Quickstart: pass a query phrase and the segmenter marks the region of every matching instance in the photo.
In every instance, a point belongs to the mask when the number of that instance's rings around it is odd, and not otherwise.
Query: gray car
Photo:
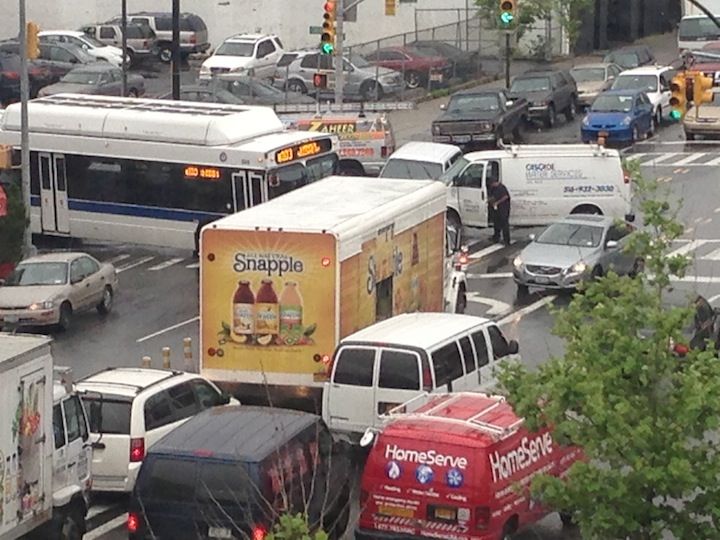
[[[127,23],[126,41],[127,51],[132,65],[142,59],[150,57],[157,54],[158,50],[156,37],[154,31],[148,26],[135,23]],[[86,34],[106,44],[118,47],[122,47],[122,25],[118,22],[114,23],[98,23],[85,25],[79,29]]]
[[[631,223],[619,223],[614,218],[606,216],[577,214],[569,216],[549,226],[536,237],[531,236],[531,243],[523,249],[513,262],[513,276],[518,288],[518,295],[526,295],[530,287],[543,289],[574,290],[583,281],[603,276],[610,270],[622,275],[633,275],[641,269],[642,263],[625,250],[629,238],[634,228]]]
[[[578,91],[577,105],[581,108],[589,108],[600,93],[610,88],[614,80],[622,71],[621,67],[612,63],[592,63],[574,66],[570,71],[570,74],[576,82]]]
[[[381,67],[377,68],[358,55],[354,55],[344,58],[343,62],[345,79],[344,94],[349,97],[359,98],[365,101],[380,99],[384,96],[399,93],[404,87],[402,75],[397,71]],[[316,52],[301,51],[297,53],[297,57],[287,65],[277,67],[273,79],[273,84],[279,88],[306,94],[315,94],[317,90],[313,83],[313,78],[316,73],[327,74],[330,81],[334,76],[334,57]],[[334,87],[320,90],[321,96],[327,94],[334,94]],[[283,58],[281,58],[279,64],[283,64]]]
[[[98,64],[79,67],[74,69],[61,78],[59,82],[42,88],[38,93],[39,97],[63,93],[73,93],[116,96],[122,95],[122,70],[109,64]],[[126,95],[132,97],[138,97],[144,94],[145,90],[144,78],[140,75],[135,73],[127,73],[127,88]]]

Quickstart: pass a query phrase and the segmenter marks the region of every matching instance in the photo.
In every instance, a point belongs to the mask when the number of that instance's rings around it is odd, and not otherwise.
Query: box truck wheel
[[[78,521],[78,513],[73,505],[61,511],[55,520],[56,521],[55,536],[56,540],[81,540],[83,535],[81,524]]]
[[[447,224],[454,228],[459,232],[462,230],[462,224],[461,219],[457,212],[452,209],[448,209],[446,213],[446,218]]]

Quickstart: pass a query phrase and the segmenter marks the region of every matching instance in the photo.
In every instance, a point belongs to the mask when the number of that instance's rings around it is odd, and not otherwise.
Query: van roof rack
[[[369,112],[381,112],[405,110],[413,110],[417,108],[415,103],[409,101],[387,102],[379,102],[367,103],[363,102],[353,103],[344,103],[337,105],[329,101],[324,103],[320,102],[314,103],[285,104],[279,103],[272,106],[277,114],[300,113],[313,113],[317,114],[345,112],[356,112],[362,114]]]

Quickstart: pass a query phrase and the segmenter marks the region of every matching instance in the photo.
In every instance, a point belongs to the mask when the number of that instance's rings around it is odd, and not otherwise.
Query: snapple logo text
[[[402,449],[396,445],[387,445],[385,449],[385,459],[401,462],[407,462],[445,467],[451,467],[461,469],[467,469],[468,462],[466,458],[447,455],[442,454],[434,450],[420,451]]]
[[[552,453],[553,449],[553,441],[550,433],[547,432],[534,438],[523,437],[519,445],[505,454],[501,455],[497,451],[489,455],[494,482],[507,479],[517,472],[527,468],[534,464],[543,457]]]
[[[265,272],[269,278],[274,274],[280,277],[287,273],[303,273],[304,269],[303,261],[283,253],[251,253],[239,252],[235,254],[233,267],[234,271],[240,273],[248,271],[253,272]]]

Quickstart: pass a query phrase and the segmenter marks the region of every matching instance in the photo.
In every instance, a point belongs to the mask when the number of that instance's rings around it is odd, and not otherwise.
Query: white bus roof
[[[123,139],[209,146],[229,145],[271,133],[283,132],[283,124],[271,108],[254,106],[235,106],[179,101],[78,95],[74,94],[59,94],[30,101],[28,105],[28,120],[30,133],[60,134],[117,139]],[[1,127],[3,131],[21,131],[20,103],[9,105],[4,115]]]
[[[377,236],[378,230],[392,224],[394,233],[397,234],[446,211],[446,189],[443,183],[432,180],[414,180],[340,176],[331,176],[290,192],[270,201],[222,218],[208,225],[203,229],[240,230],[263,230],[335,234],[340,244],[340,261],[361,251],[362,243]]]
[[[341,344],[353,342],[380,343],[391,346],[430,348],[446,340],[451,337],[489,323],[489,319],[475,316],[446,313],[409,313],[395,316],[367,327],[342,339]]]
[[[503,148],[484,151],[479,151],[467,153],[464,157],[469,161],[476,161],[488,159],[496,159],[512,157],[526,157],[550,159],[556,157],[619,157],[619,152],[615,149],[609,149],[596,144],[592,145],[582,144],[539,144],[535,145],[514,145]]]

